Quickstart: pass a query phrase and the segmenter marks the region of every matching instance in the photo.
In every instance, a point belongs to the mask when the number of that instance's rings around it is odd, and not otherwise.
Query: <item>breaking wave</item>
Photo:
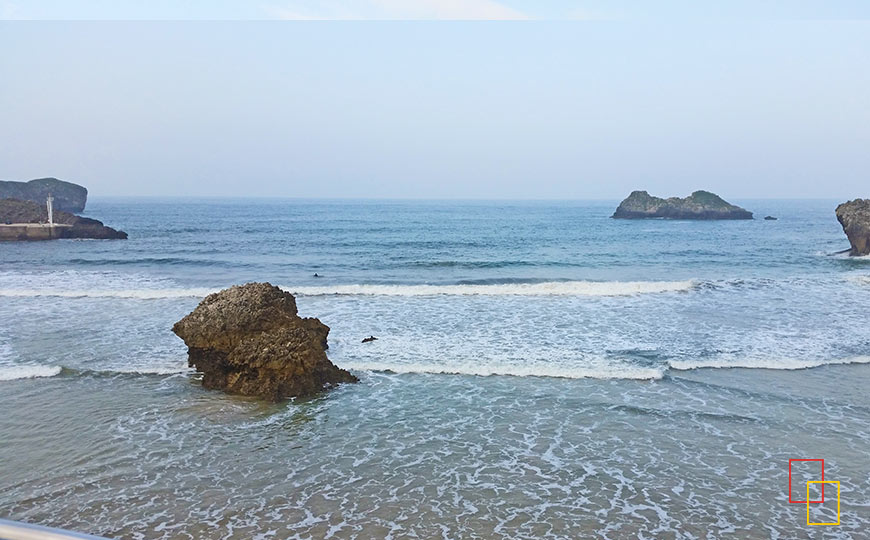
[[[798,370],[819,367],[826,365],[861,364],[870,363],[870,356],[855,356],[836,359],[810,359],[806,360],[791,358],[757,358],[729,359],[724,358],[705,360],[669,360],[670,369],[684,371],[708,368],[724,369],[729,368],[767,369],[776,370]]]
[[[0,297],[53,297],[76,298],[111,298],[134,299],[157,299],[180,298],[200,298],[217,291],[219,289],[195,288],[171,288],[167,289],[112,289],[72,290],[50,289],[0,289]]]
[[[282,286],[283,289],[299,295],[310,296],[342,295],[349,296],[401,296],[405,297],[426,296],[621,296],[688,291],[696,288],[697,282],[693,280],[680,281],[635,281],[617,282],[579,281],[559,281],[535,283],[469,284],[443,285],[385,285],[369,284],[321,286]],[[80,289],[72,290],[45,288],[0,288],[0,297],[44,297],[154,299],[179,298],[200,298],[219,290],[215,288]]]
[[[699,369],[731,369],[735,368],[750,369],[793,370],[809,369],[827,365],[864,364],[870,363],[870,356],[858,356],[839,359],[819,360],[775,359],[712,360],[708,361],[697,360],[671,361],[658,367],[617,363],[580,366],[550,365],[538,364],[518,365],[494,363],[489,365],[483,364],[392,363],[386,362],[344,362],[341,366],[351,370],[405,374],[433,374],[456,375],[535,377],[575,379],[605,379],[658,380],[663,378],[669,369],[677,371],[689,371]]]
[[[61,366],[25,365],[14,365],[12,366],[0,366],[0,381],[6,381],[22,379],[35,378],[53,377],[60,374],[62,370]]]
[[[195,372],[194,368],[189,368],[185,366],[176,367],[166,366],[156,366],[152,367],[146,366],[131,366],[129,367],[108,367],[103,369],[93,370],[89,370],[95,373],[108,374],[133,375],[167,375],[190,374]]]
[[[476,295],[485,296],[626,296],[630,295],[688,291],[696,287],[694,279],[685,281],[637,281],[627,282],[563,281],[532,283],[481,284],[436,285],[343,285],[320,287],[284,287],[295,294],[312,296],[335,295],[402,296],[472,296]]]
[[[625,379],[646,380],[661,379],[663,375],[663,370],[643,367],[625,366],[591,367],[572,367],[545,365],[524,366],[520,365],[469,365],[407,364],[371,363],[358,362],[356,363],[343,363],[343,367],[354,370],[408,374],[415,373],[460,375],[491,376],[541,377],[579,379],[584,378],[607,379]]]
[[[342,362],[342,367],[355,371],[364,371],[381,373],[486,376],[502,376],[577,379],[594,379],[661,380],[669,370],[688,371],[700,369],[747,369],[798,370],[815,368],[827,365],[870,364],[870,356],[856,356],[839,359],[816,360],[780,359],[706,360],[671,361],[664,367],[653,367],[619,364],[588,366],[530,365],[495,364],[489,365],[470,364],[450,365],[431,363],[347,362]],[[74,375],[115,376],[119,375],[166,376],[193,375],[196,371],[190,368],[162,366],[108,367],[101,369],[69,369],[54,365],[15,365],[0,367],[0,381],[53,377],[61,374]]]

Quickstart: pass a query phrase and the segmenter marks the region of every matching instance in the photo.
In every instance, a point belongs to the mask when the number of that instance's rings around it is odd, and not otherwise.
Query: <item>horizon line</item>
[[[626,197],[554,198],[525,198],[513,197],[507,198],[491,197],[350,197],[306,196],[262,195],[145,195],[141,194],[119,195],[94,195],[89,193],[87,198],[129,198],[156,199],[160,198],[171,199],[234,199],[257,200],[310,200],[351,201],[442,201],[446,202],[457,201],[504,201],[527,202],[592,201],[606,201],[621,200]],[[754,200],[840,200],[847,197],[775,197],[729,196],[733,199]]]

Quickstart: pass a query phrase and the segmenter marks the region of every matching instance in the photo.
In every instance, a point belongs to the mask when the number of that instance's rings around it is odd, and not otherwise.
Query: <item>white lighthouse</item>
[[[49,226],[53,226],[53,198],[50,192],[46,200],[47,208],[48,222]]]

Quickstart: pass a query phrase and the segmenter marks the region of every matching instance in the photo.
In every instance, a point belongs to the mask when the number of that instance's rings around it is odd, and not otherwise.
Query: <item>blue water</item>
[[[821,529],[806,526],[806,507],[787,503],[788,458],[826,457],[826,476],[842,483],[842,526],[821,533],[847,539],[870,527],[870,399],[865,389],[870,381],[870,259],[846,257],[847,242],[833,213],[838,201],[732,200],[756,213],[756,220],[719,222],[610,220],[617,201],[509,202],[93,199],[85,214],[129,233],[128,241],[70,241],[0,244],[0,388],[0,508],[12,517],[114,535],[145,538],[358,537],[537,538],[809,537]],[[317,316],[331,327],[329,358],[363,380],[311,401],[269,405],[203,390],[186,365],[185,348],[168,329],[210,292],[246,281],[268,281],[294,293],[302,316]],[[372,333],[380,340],[363,346],[359,341]]]
[[[4,267],[62,266],[69,269],[135,271],[178,280],[180,284],[219,286],[246,279],[263,279],[307,285],[315,272],[326,276],[316,284],[350,283],[437,284],[547,280],[625,280],[714,279],[793,276],[860,269],[862,264],[842,258],[818,257],[849,247],[832,211],[837,201],[739,201],[755,210],[758,218],[769,213],[780,217],[779,221],[700,222],[651,220],[639,221],[608,219],[618,201],[568,202],[446,202],[242,200],[199,201],[147,199],[90,201],[87,213],[129,232],[133,242],[69,244],[62,246],[33,244],[4,246]]]

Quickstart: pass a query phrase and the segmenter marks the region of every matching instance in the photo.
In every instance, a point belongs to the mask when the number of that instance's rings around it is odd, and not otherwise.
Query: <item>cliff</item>
[[[667,199],[651,196],[645,191],[633,191],[629,197],[622,201],[611,217],[619,219],[643,219],[656,218],[706,220],[723,220],[752,219],[753,213],[731,204],[714,194],[706,191],[696,191],[686,198],[672,197]]]
[[[850,255],[855,256],[870,255],[870,199],[857,199],[839,205],[836,210],[836,215],[851,245]]]
[[[63,211],[55,211],[53,217],[56,224],[70,226],[57,228],[56,236],[43,236],[42,238],[16,234],[11,237],[0,234],[0,238],[8,240],[19,240],[61,238],[123,239],[127,239],[127,233],[106,226],[98,220],[79,216]],[[14,199],[0,199],[0,226],[5,228],[7,224],[33,224],[46,223],[48,218],[46,206],[34,202]]]
[[[340,383],[358,382],[356,377],[331,363],[325,353],[329,328],[317,319],[298,317],[294,296],[268,283],[251,283],[233,287],[208,296],[189,314],[175,324],[171,330],[187,344],[189,365],[203,374],[203,387],[276,401],[295,396],[309,396]]]
[[[11,198],[30,201],[40,204],[44,204],[49,193],[54,197],[54,209],[63,211],[77,213],[84,211],[87,199],[87,189],[82,186],[52,178],[42,178],[26,182],[12,181],[0,181],[0,199],[6,199]]]

